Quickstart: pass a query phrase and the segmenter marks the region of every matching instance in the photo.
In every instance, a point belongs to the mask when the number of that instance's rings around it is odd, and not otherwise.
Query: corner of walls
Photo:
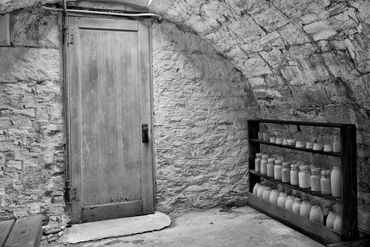
[[[369,131],[370,121],[370,83],[370,45],[368,41],[370,36],[370,4],[368,0],[334,1],[309,0],[299,1],[294,0],[212,1],[198,1],[165,0],[153,2],[150,6],[151,10],[162,14],[167,19],[188,27],[213,46],[216,50],[230,61],[248,80],[260,108],[262,117],[267,118],[356,123],[358,132],[358,181],[359,225],[361,230],[370,232],[370,214],[369,153],[370,139]]]
[[[159,210],[168,211],[190,208],[207,208],[222,205],[232,205],[238,199],[245,198],[247,190],[247,172],[248,168],[247,159],[247,119],[259,116],[259,111],[255,99],[247,82],[239,71],[235,70],[232,64],[226,59],[218,55],[214,48],[204,41],[196,34],[167,21],[160,24],[154,24],[153,32],[154,112],[156,164],[157,198]]]

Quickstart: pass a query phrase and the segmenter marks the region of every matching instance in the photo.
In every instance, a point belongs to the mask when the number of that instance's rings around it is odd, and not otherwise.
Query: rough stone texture
[[[154,24],[154,114],[156,142],[157,186],[158,209],[166,211],[171,211],[177,208],[200,208],[232,203],[246,195],[247,177],[247,153],[246,120],[259,115],[259,110],[247,80],[234,67],[227,59],[216,54],[215,50],[192,31],[184,30],[171,23]],[[0,124],[2,128],[0,144],[2,172],[0,176],[0,194],[1,198],[0,217],[4,218],[25,216],[31,214],[44,214],[44,234],[58,233],[66,224],[67,219],[64,197],[64,143],[63,134],[60,23],[58,16],[38,9],[27,9],[11,13],[11,47],[0,48],[0,79],[1,97]]]
[[[365,0],[276,0],[266,1],[262,0],[188,1],[157,0],[149,6],[152,11],[160,13],[170,20],[195,31],[215,48],[218,53],[228,58],[233,65],[248,79],[263,116],[267,118],[355,123],[358,129],[358,184],[359,222],[361,230],[370,232],[370,183],[368,179],[370,175],[370,131],[370,99],[370,80],[370,2]]]
[[[61,77],[60,69],[56,70],[55,68],[59,68],[61,65],[60,51],[52,49],[20,47],[14,47],[10,48],[2,47],[0,50],[1,54],[0,61],[0,82],[15,82],[32,80],[32,81],[59,80]]]
[[[202,208],[231,203],[246,195],[247,183],[247,142],[246,119],[257,116],[259,111],[257,105],[247,81],[243,77],[227,60],[219,56],[212,47],[200,39],[198,35],[180,28],[173,24],[167,23],[155,24],[153,32],[154,108],[156,159],[157,200],[159,210],[170,211],[174,209],[195,207]]]
[[[11,36],[12,47],[0,47],[0,219],[26,216],[32,214],[44,214],[44,233],[51,233],[60,231],[66,224],[67,220],[64,198],[64,186],[65,182],[64,173],[65,168],[64,151],[64,132],[62,110],[62,82],[61,51],[53,48],[60,46],[57,19],[56,15],[46,15],[28,10],[13,12],[11,16],[12,29]]]
[[[61,46],[61,20],[60,15],[56,15],[46,14],[35,14],[29,10],[27,11],[23,11],[17,14],[12,16],[11,27],[12,31],[11,36],[11,41],[15,46],[38,47],[56,48]]]
[[[0,0],[0,13],[8,13],[18,9],[25,8],[33,6],[38,6],[42,4],[52,3],[61,2],[58,0]]]
[[[361,229],[368,232],[370,228],[370,164],[369,160],[370,152],[370,102],[369,98],[370,60],[370,2],[366,0],[236,0],[211,1],[155,0],[150,6],[151,10],[162,14],[169,20],[186,29],[192,30],[215,48],[216,52],[228,59],[249,81],[263,116],[270,118],[356,123],[358,130],[358,187],[360,216],[359,220]],[[183,70],[192,71],[190,79],[201,78],[202,73],[194,65],[203,65],[207,57],[199,52],[185,58],[177,55],[177,65],[184,64]],[[50,0],[39,1],[13,0],[0,0],[0,13],[8,12],[17,8],[33,5],[38,2],[54,2]],[[175,129],[181,135],[188,136],[193,133],[186,132],[187,128]],[[6,75],[18,80],[12,73]],[[179,106],[188,104],[177,102]],[[167,67],[175,66],[170,62]],[[14,162],[15,168],[20,165]],[[169,62],[174,57],[169,56]],[[176,174],[174,170],[170,175]],[[174,115],[172,121],[176,121]],[[191,59],[197,62],[192,63]]]

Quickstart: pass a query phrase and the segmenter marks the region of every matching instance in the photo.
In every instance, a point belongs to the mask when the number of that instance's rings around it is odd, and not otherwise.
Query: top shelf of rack
[[[280,147],[288,149],[313,153],[321,154],[331,156],[341,157],[342,154],[339,152],[327,152],[319,150],[315,150],[303,148],[298,148],[294,146],[283,145],[279,144],[273,143],[266,141],[255,139],[249,139],[249,142],[252,143],[256,143],[268,145]]]
[[[273,124],[283,124],[294,125],[309,126],[328,127],[336,128],[347,127],[355,127],[355,125],[353,124],[345,124],[333,123],[315,122],[303,122],[293,121],[279,120],[261,119],[254,119],[252,120],[248,120],[248,122],[270,123]]]

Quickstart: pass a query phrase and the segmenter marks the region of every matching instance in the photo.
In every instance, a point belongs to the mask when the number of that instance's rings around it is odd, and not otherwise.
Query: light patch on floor
[[[132,217],[109,220],[80,224],[73,225],[72,227],[67,229],[64,234],[59,242],[72,244],[90,241],[94,241],[103,239],[110,238],[125,236],[159,230],[163,229],[171,225],[171,220],[169,216],[160,212],[155,212],[154,214]]]
[[[70,245],[70,247],[100,247],[104,246],[115,247],[215,247],[317,247],[323,247],[323,245],[267,216],[249,207],[244,207],[240,208],[233,208],[226,211],[219,208],[204,210],[190,211],[179,214],[171,215],[173,222],[171,226],[160,231],[150,232],[128,236]],[[61,246],[65,247],[66,244],[52,246]]]

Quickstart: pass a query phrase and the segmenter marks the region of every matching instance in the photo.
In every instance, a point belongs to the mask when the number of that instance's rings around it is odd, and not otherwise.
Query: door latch
[[[149,130],[148,124],[142,124],[142,143],[147,143],[149,142],[149,138],[148,134]]]

